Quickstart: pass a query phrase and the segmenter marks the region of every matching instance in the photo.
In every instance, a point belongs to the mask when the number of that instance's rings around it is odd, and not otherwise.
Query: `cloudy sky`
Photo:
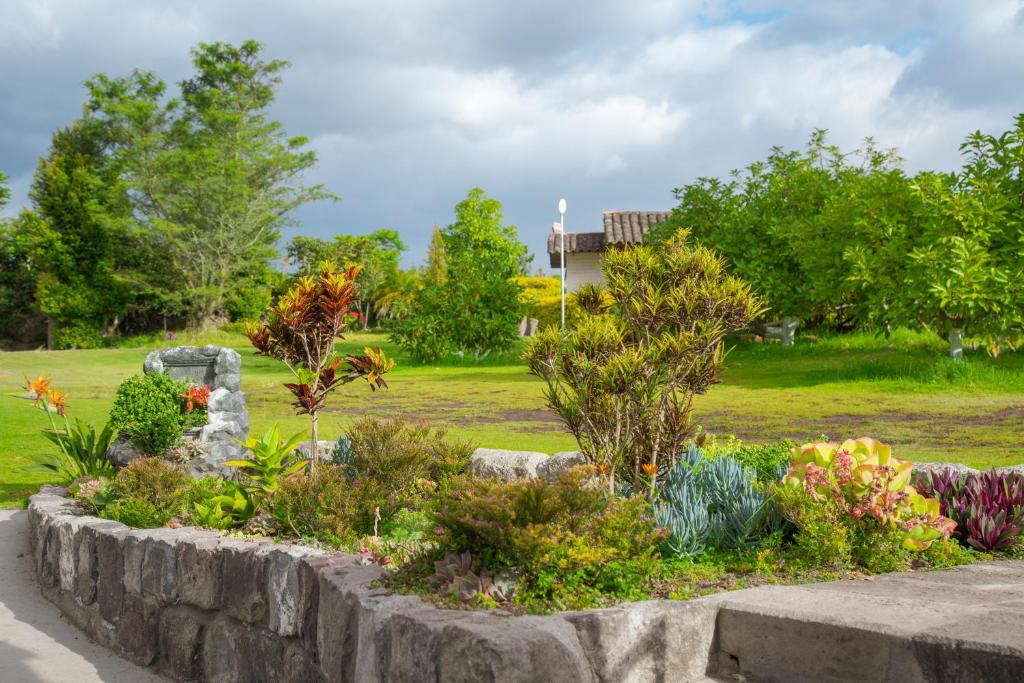
[[[970,130],[1003,131],[1024,108],[1024,7],[1019,0],[822,0],[798,2],[763,0],[521,0],[502,2],[455,0],[304,1],[297,4],[267,1],[2,0],[0,15],[0,167],[10,178],[15,201],[8,213],[23,205],[36,159],[46,151],[51,133],[79,114],[84,94],[80,83],[96,71],[119,76],[136,67],[153,70],[170,83],[189,75],[189,48],[201,41],[258,39],[273,57],[291,61],[274,112],[291,134],[308,135],[321,161],[308,180],[327,184],[343,201],[306,207],[288,236],[367,232],[385,226],[399,230],[409,245],[408,263],[422,259],[432,226],[451,223],[452,208],[472,186],[481,186],[504,203],[506,220],[518,226],[524,240],[540,257],[560,195],[568,198],[567,230],[599,230],[602,209],[669,209],[673,204],[671,189],[705,175],[719,175],[764,155],[771,145],[801,147],[814,127],[829,128],[834,142],[852,149],[867,135],[900,150],[909,169],[958,167],[958,143]]]

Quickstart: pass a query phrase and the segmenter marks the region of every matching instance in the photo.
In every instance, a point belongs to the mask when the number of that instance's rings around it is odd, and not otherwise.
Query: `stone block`
[[[392,615],[388,622],[387,650],[382,659],[384,663],[383,679],[397,683],[427,680],[456,681],[475,681],[482,680],[513,683],[525,683],[535,681],[556,681],[568,683],[589,683],[596,680],[573,626],[558,617],[515,617],[498,613],[473,613],[428,609],[404,609]],[[607,680],[635,680],[628,677]]]
[[[709,665],[719,600],[712,598],[704,598],[685,602],[651,601],[632,604],[624,607],[567,613],[559,616],[574,626],[591,668],[602,681],[627,680],[641,682],[673,679],[684,680],[697,680],[703,677]]]
[[[269,603],[267,592],[269,569],[269,556],[274,547],[272,543],[257,542],[238,539],[222,539],[220,546],[222,557],[222,600],[225,611],[229,616],[248,623],[265,625],[268,619]]]
[[[276,634],[287,637],[298,636],[304,617],[303,611],[306,607],[302,587],[299,583],[302,577],[300,568],[303,558],[321,556],[323,552],[297,546],[284,546],[272,549],[269,556],[268,583],[268,619],[269,629]]]
[[[123,597],[123,604],[116,634],[116,646],[130,660],[142,666],[149,666],[156,660],[159,650],[160,603],[155,599],[128,592]]]
[[[114,526],[97,528],[95,534],[97,573],[96,589],[98,606],[101,617],[108,622],[114,623],[118,621],[122,610],[124,593],[124,561],[123,544],[130,530],[127,526],[118,524]]]
[[[149,530],[132,530],[124,539],[123,545],[124,559],[124,573],[123,580],[126,591],[150,596],[171,604],[176,601],[176,560],[175,541],[178,534],[177,530],[169,529],[151,529]]]
[[[245,625],[220,613],[211,620],[205,631],[203,641],[203,680],[227,683],[276,682],[288,679],[285,663],[286,643],[263,629]]]
[[[320,604],[320,573],[335,567],[353,567],[358,565],[358,559],[354,556],[337,553],[312,555],[301,558],[298,564],[299,609],[301,614],[298,636],[303,646],[313,661],[319,661],[318,638],[318,620]]]
[[[523,479],[536,478],[541,464],[548,460],[549,456],[544,453],[534,452],[478,448],[472,455],[469,467],[471,473],[476,476],[507,482]]]
[[[203,674],[202,657],[205,629],[211,618],[210,613],[185,605],[166,607],[160,614],[159,623],[159,651],[160,655],[159,668],[170,677],[179,681],[196,681],[201,679]]]
[[[322,569],[319,574],[319,598],[317,632],[317,648],[321,669],[330,681],[357,681],[357,659],[360,643],[360,598],[370,592],[367,586],[381,576],[383,569],[374,565],[361,566],[336,566]]]
[[[117,529],[124,526],[116,522],[103,520],[91,517],[83,517],[83,522],[78,532],[78,539],[76,545],[76,552],[74,586],[74,596],[79,605],[86,606],[93,604],[96,599],[98,574],[99,570],[97,558],[97,532],[104,529]]]
[[[223,566],[223,558],[220,548],[221,536],[212,532],[198,532],[186,536],[177,543],[176,569],[177,593],[180,601],[207,610],[217,609],[221,606]]]

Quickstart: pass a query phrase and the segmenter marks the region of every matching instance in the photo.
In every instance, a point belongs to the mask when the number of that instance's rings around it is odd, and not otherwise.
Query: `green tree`
[[[251,275],[276,254],[275,245],[293,210],[310,201],[333,197],[319,185],[304,186],[301,176],[316,163],[315,153],[306,149],[306,138],[287,137],[280,123],[267,116],[287,62],[262,59],[260,43],[248,40],[239,46],[202,43],[191,52],[195,75],[181,84],[181,97],[165,101],[166,85],[151,72],[137,71],[122,79],[98,75],[88,81],[88,110],[103,120],[110,134],[115,162],[132,192],[137,216],[160,249],[172,279],[166,283],[166,304],[183,311],[192,326],[202,326],[224,310],[236,284],[251,281]]]
[[[914,181],[915,196],[922,204],[918,240],[900,245],[909,258],[905,270],[914,295],[904,292],[901,311],[906,322],[914,321],[950,337],[951,352],[956,358],[960,339],[966,335],[983,341],[991,353],[998,354],[1002,345],[1019,346],[1024,328],[1024,114],[1017,116],[1014,127],[998,136],[976,132],[968,136],[960,148],[967,161],[959,174],[921,173]]]
[[[909,184],[898,169],[900,161],[894,150],[879,150],[870,138],[859,152],[845,153],[827,141],[827,132],[819,129],[813,133],[803,153],[775,147],[764,161],[754,162],[741,171],[734,171],[729,179],[703,178],[674,191],[680,202],[669,221],[648,233],[647,241],[659,244],[684,227],[699,241],[713,248],[729,261],[731,271],[746,281],[767,301],[773,314],[799,317],[816,324],[841,324],[849,322],[858,310],[862,290],[846,282],[844,254],[858,242],[862,222],[873,222],[875,213],[890,214],[902,207],[910,193]]]
[[[33,303],[35,286],[35,274],[32,269],[28,247],[24,236],[17,231],[15,221],[0,218],[0,339],[7,343],[13,342],[36,341],[36,335],[32,334],[34,311]],[[0,171],[0,210],[9,202],[10,192],[6,185],[6,177]]]
[[[426,267],[423,278],[425,282],[435,284],[440,284],[446,279],[447,273],[447,267],[443,233],[440,228],[435,225],[432,232],[431,240],[428,246]]]
[[[24,238],[36,271],[35,301],[39,309],[54,326],[52,344],[58,348],[87,348],[101,345],[104,336],[115,332],[124,315],[129,293],[119,273],[119,255],[124,249],[131,211],[127,193],[105,157],[103,130],[88,116],[55,133],[48,155],[40,160],[29,193],[34,209],[19,216],[17,228]]]
[[[455,222],[441,232],[446,275],[442,281],[426,280],[423,287],[417,291],[408,315],[397,323],[391,338],[421,361],[437,359],[453,353],[480,358],[492,352],[508,350],[519,336],[517,326],[521,310],[518,302],[519,286],[512,278],[522,273],[521,268],[526,259],[527,249],[519,240],[515,226],[504,225],[500,202],[487,196],[481,188],[474,188],[455,209]]]
[[[294,237],[287,247],[287,258],[296,268],[296,274],[300,276],[312,275],[318,272],[320,264],[328,261],[342,265],[359,264],[362,268],[356,281],[361,298],[360,306],[364,327],[384,315],[404,286],[404,279],[399,273],[399,261],[406,246],[395,230],[381,229],[367,235],[336,235],[332,241],[302,236]]]

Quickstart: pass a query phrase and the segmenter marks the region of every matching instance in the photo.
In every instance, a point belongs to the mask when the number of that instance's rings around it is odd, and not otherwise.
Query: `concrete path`
[[[130,683],[156,683],[162,679],[120,658],[110,651],[89,641],[82,632],[63,620],[57,608],[42,597],[36,585],[27,545],[27,513],[23,510],[0,510],[0,683],[82,683],[105,682]]]

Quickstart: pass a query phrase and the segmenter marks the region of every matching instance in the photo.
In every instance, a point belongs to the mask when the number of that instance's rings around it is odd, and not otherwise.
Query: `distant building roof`
[[[651,227],[667,221],[672,213],[667,211],[606,211],[602,213],[603,219],[603,232],[565,233],[565,245],[566,253],[602,253],[608,245],[616,245],[638,243],[642,241],[644,235]],[[548,251],[552,268],[560,268],[560,237],[553,233],[548,238]]]

